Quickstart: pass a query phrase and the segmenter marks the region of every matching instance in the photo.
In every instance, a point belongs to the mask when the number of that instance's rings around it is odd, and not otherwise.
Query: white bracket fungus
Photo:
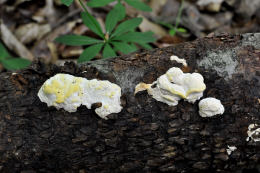
[[[39,97],[41,101],[47,103],[48,106],[53,106],[58,109],[62,108],[69,112],[76,112],[77,109],[81,104],[86,106],[89,110],[92,104],[97,103],[102,103],[101,107],[95,109],[95,112],[102,118],[107,119],[106,116],[112,113],[119,113],[122,108],[120,105],[121,89],[119,86],[108,81],[100,81],[95,79],[91,80],[88,80],[84,78],[78,77],[73,76],[68,74],[57,74],[52,77],[45,82],[40,89],[38,93],[38,97]]]
[[[173,106],[177,105],[180,99],[184,99],[189,102],[193,103],[197,100],[201,98],[203,96],[203,92],[206,88],[203,77],[198,73],[183,73],[181,69],[180,68],[172,67],[163,75],[159,77],[156,81],[151,84],[140,83],[136,86],[135,90],[135,94],[140,91],[147,90],[149,95],[150,95],[155,99],[158,101],[163,102],[171,106]]]
[[[259,127],[257,124],[251,124],[248,126],[248,130],[247,132],[248,136],[246,140],[247,141],[249,141],[251,139],[253,140],[251,141],[258,142],[260,141],[260,128],[256,128]]]
[[[178,57],[173,55],[173,56],[170,57],[170,58],[171,61],[175,61],[182,64],[186,67],[187,67],[187,63],[185,59],[182,59]]]
[[[202,99],[199,103],[199,113],[201,117],[211,117],[218,114],[223,114],[224,112],[224,106],[221,104],[220,100],[210,97],[208,98]]]
[[[238,148],[235,146],[229,146],[228,144],[228,149],[226,149],[228,155],[232,155],[230,154]]]

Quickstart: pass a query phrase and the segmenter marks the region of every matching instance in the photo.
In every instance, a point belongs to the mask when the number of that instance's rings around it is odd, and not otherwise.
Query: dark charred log
[[[260,34],[246,34],[233,36],[225,35],[204,38],[170,47],[148,51],[143,51],[112,59],[95,61],[78,66],[72,63],[68,63],[64,66],[46,65],[39,61],[35,62],[30,68],[14,73],[7,72],[0,74],[0,172],[92,172],[213,172],[243,172],[252,171],[259,172],[260,162],[260,142],[246,141],[249,124],[260,124]],[[70,113],[50,107],[40,101],[36,94],[44,81],[57,73],[66,73],[91,79],[95,78],[103,80],[108,80],[117,84],[122,88],[123,97],[121,97],[123,109],[119,114],[110,114],[108,120],[100,119],[93,110],[82,106],[74,113]],[[140,82],[151,83],[173,66],[182,68],[184,72],[192,72],[196,71],[203,74],[207,88],[203,97],[213,97],[220,99],[225,108],[225,113],[211,118],[201,118],[198,113],[198,102],[193,104],[182,101],[175,107],[171,107],[152,98],[145,92],[141,92],[134,96],[133,92],[136,85]],[[184,68],[178,63],[170,60],[170,55],[176,55],[187,60],[188,68]],[[226,151],[228,145],[238,147],[230,156]]]

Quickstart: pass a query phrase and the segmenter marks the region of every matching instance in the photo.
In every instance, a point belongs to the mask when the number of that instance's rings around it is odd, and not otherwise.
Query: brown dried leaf
[[[51,28],[49,24],[43,24],[30,23],[23,25],[19,26],[17,30],[15,32],[16,37],[22,42],[22,43],[27,44],[35,40],[39,40],[46,34],[51,31]]]
[[[27,59],[31,61],[35,58],[34,57],[30,51],[15,37],[9,29],[5,26],[3,22],[0,21],[0,31],[1,37],[6,46],[11,50],[13,50],[16,54],[25,59]]]

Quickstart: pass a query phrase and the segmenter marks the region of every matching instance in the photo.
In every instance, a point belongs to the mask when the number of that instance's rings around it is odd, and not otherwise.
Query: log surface
[[[45,65],[39,61],[35,62],[30,68],[16,73],[5,72],[0,74],[0,172],[99,172],[224,172],[245,172],[249,170],[259,172],[260,160],[260,142],[246,141],[248,126],[254,123],[260,125],[260,34],[224,35],[208,37],[170,47],[148,51],[142,51],[112,59],[94,61],[78,66],[72,63],[68,63],[61,68],[54,65]],[[122,88],[121,102],[124,109],[119,113],[110,115],[108,120],[101,119],[95,114],[94,109],[90,110],[82,106],[74,113],[69,113],[63,110],[57,110],[41,102],[37,96],[37,92],[45,80],[55,75],[57,73],[66,73],[91,79],[108,80],[117,84]],[[177,106],[171,107],[152,98],[144,91],[134,96],[133,92],[136,85],[140,82],[151,83],[173,66],[182,68],[186,72],[198,72],[203,75],[207,88],[204,92],[204,97],[213,97],[220,99],[225,108],[225,114],[208,118],[201,118],[198,113],[198,102],[192,104],[181,100]],[[188,64],[188,68],[183,68],[181,64],[170,60],[170,55],[176,55],[181,58],[185,58]],[[236,146],[237,150],[228,155],[226,151],[228,146]]]

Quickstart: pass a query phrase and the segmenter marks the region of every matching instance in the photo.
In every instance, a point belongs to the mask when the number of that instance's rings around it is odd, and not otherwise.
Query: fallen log
[[[132,54],[111,59],[89,62],[79,66],[67,62],[65,66],[45,65],[40,61],[34,62],[30,68],[14,73],[8,72],[0,74],[0,172],[116,172],[234,172],[243,172],[250,171],[259,172],[260,162],[260,143],[248,138],[248,128],[250,124],[255,124],[259,129],[260,120],[260,34],[246,34],[242,35],[224,35],[209,37],[165,48],[137,52]],[[119,85],[122,89],[121,103],[124,109],[119,113],[109,115],[107,120],[99,118],[92,109],[81,106],[76,112],[72,113],[50,107],[40,101],[37,95],[42,83],[57,73],[66,73],[91,79],[108,80]],[[204,92],[204,97],[213,97],[220,99],[225,108],[224,114],[208,118],[201,118],[198,113],[198,100],[195,105],[181,100],[177,106],[169,106],[154,99],[144,91],[134,95],[134,88],[139,82],[151,83],[172,67],[178,67],[187,72],[198,72],[203,75],[207,88]],[[185,58],[188,64],[186,68],[175,61],[170,61],[170,55],[176,55],[181,58]],[[228,155],[227,148],[234,145],[237,149]],[[260,134],[255,134],[254,139],[260,138]]]

